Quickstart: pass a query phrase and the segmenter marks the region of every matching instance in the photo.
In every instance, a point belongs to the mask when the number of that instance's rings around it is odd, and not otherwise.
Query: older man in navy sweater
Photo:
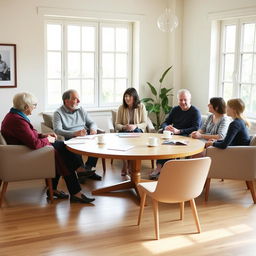
[[[191,105],[191,95],[189,91],[185,89],[178,90],[177,96],[179,105],[174,107],[169,114],[165,121],[162,125],[163,130],[167,130],[173,132],[173,134],[187,136],[193,132],[199,129],[201,125],[201,115],[199,110],[195,106]],[[164,163],[170,159],[164,159],[162,160],[157,160],[157,168],[150,175],[150,179],[157,179],[160,173],[160,171]]]

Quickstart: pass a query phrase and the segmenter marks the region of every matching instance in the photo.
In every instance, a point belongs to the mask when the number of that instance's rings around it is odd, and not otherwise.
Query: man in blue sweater
[[[173,107],[171,111],[165,121],[161,126],[163,130],[167,130],[172,132],[176,135],[182,135],[187,136],[193,132],[199,129],[201,125],[201,115],[199,110],[195,106],[191,105],[191,95],[189,91],[185,89],[180,89],[177,94],[178,102],[178,106]],[[164,163],[170,159],[164,159],[162,160],[157,160],[157,168],[150,175],[150,179],[157,179],[160,173],[160,171]]]

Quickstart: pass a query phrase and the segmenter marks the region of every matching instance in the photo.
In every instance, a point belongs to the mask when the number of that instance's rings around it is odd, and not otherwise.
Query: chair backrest
[[[1,133],[0,131],[0,145],[7,145],[7,144],[4,138]]]
[[[208,156],[203,158],[175,160],[171,160],[165,163],[161,171],[156,189],[154,193],[154,198],[161,202],[171,203],[178,202],[186,201],[196,197],[200,195],[202,191],[210,168],[211,160]]]

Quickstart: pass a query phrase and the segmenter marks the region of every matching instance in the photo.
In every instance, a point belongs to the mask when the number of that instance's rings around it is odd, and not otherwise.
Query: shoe
[[[59,199],[68,199],[69,197],[69,195],[62,191],[54,191],[53,193],[53,197]],[[50,193],[48,189],[47,192],[47,197],[50,198]]]
[[[121,172],[121,176],[126,176],[127,175],[127,171],[122,169]]]
[[[102,177],[94,172],[93,175],[86,177],[87,178],[94,180],[102,180]]]
[[[73,195],[71,195],[70,200],[70,202],[85,203],[90,203],[94,201],[96,199],[94,198],[90,198],[86,197],[83,193],[81,196],[81,198]]]
[[[152,180],[157,180],[160,174],[160,172],[156,170],[155,170],[149,175],[149,179]]]
[[[77,172],[77,176],[79,177],[83,177],[88,178],[94,175],[95,174],[95,170],[87,170],[83,172]]]

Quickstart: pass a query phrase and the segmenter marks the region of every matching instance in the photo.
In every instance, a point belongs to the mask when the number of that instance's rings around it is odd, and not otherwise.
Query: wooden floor
[[[139,208],[138,203],[132,191],[110,193],[96,197],[95,205],[87,206],[79,204],[70,204],[68,200],[57,200],[51,205],[47,203],[44,188],[44,183],[40,181],[11,183],[7,192],[6,200],[0,212],[0,256],[35,256],[39,255],[52,256],[82,256],[107,255],[111,256],[124,255],[130,256],[139,255],[188,255],[199,256],[203,255],[240,256],[256,255],[256,207],[253,203],[249,192],[243,182],[213,180],[210,192],[209,202],[205,203],[202,196],[196,199],[197,206],[202,229],[202,234],[195,234],[196,228],[189,205],[185,204],[185,220],[178,221],[179,213],[178,205],[160,204],[160,233],[161,239],[158,241],[154,240],[153,216],[150,201],[145,209],[144,216],[140,227],[136,226],[138,212]],[[86,191],[122,180],[120,173],[121,161],[115,160],[112,168],[108,159],[107,164],[108,170],[103,181],[89,181],[82,187]],[[150,166],[150,161],[144,161],[143,166],[143,176],[146,177]],[[97,166],[100,175],[101,166]],[[65,186],[61,183],[61,188],[65,190]]]

